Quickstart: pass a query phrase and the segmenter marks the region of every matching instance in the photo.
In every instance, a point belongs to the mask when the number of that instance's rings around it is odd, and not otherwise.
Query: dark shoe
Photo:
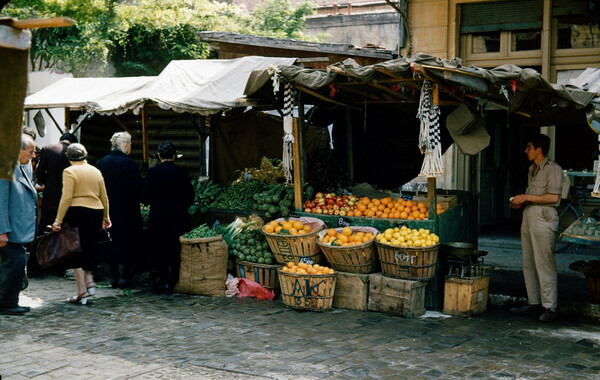
[[[112,279],[112,277],[109,281],[110,285],[112,289],[116,289],[120,288],[120,280]]]
[[[540,315],[538,319],[543,322],[552,322],[556,320],[556,312],[552,311],[551,309],[547,309],[545,308],[543,312]]]
[[[510,313],[517,315],[536,315],[540,314],[543,310],[542,306],[540,305],[524,305],[526,306],[518,307],[514,307],[510,309]]]
[[[17,307],[1,308],[0,309],[0,314],[8,315],[12,315],[19,316],[25,314],[25,313],[30,311],[30,307],[23,307],[15,306]]]

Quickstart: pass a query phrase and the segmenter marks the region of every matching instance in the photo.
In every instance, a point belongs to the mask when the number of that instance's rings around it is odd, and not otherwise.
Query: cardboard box
[[[406,280],[395,278],[387,277],[380,273],[369,274],[368,310],[388,313],[398,315],[407,318],[413,318],[424,314],[425,310],[424,303],[426,282]]]
[[[446,314],[467,317],[484,312],[487,308],[489,281],[489,276],[469,278],[447,277],[445,281],[444,304],[443,313]]]
[[[369,274],[359,274],[337,271],[336,274],[337,280],[333,303],[333,307],[361,311],[367,311],[369,284]]]

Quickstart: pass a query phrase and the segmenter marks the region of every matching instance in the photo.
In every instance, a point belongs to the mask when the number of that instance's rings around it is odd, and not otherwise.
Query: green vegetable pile
[[[148,221],[149,214],[150,210],[150,206],[149,205],[147,206],[140,203],[140,209],[141,215],[143,222],[147,223]]]
[[[206,212],[210,204],[213,203],[221,191],[221,187],[215,183],[211,180],[205,181],[200,181],[194,180],[192,183],[194,187],[195,191],[195,199],[193,203],[188,210],[188,213],[192,215],[196,213],[199,209],[202,212]]]
[[[266,190],[254,195],[253,198],[255,202],[252,206],[252,210],[265,212],[265,218],[272,218],[280,215],[283,217],[287,217],[294,208],[293,198],[294,196],[294,188],[285,184],[270,185]]]
[[[260,231],[249,229],[233,238],[230,247],[230,252],[239,259],[243,261],[247,261],[262,264],[271,264],[274,262],[274,258],[272,254],[269,250],[269,246],[264,236]]]
[[[220,209],[243,210],[251,210],[254,203],[255,202],[253,198],[254,194],[261,192],[265,188],[265,184],[256,180],[252,180],[247,182],[239,182],[227,187],[221,192],[210,206],[212,208]]]
[[[184,236],[185,239],[194,239],[201,238],[214,237],[218,236],[218,233],[216,232],[211,228],[206,225],[208,224],[203,224],[186,233]]]

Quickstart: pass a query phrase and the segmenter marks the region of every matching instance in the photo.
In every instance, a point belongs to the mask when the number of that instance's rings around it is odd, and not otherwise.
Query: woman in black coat
[[[131,151],[131,135],[126,132],[116,132],[111,139],[112,152],[98,161],[97,166],[104,178],[108,195],[113,226],[111,232],[112,243],[100,244],[103,261],[109,264],[111,273],[110,283],[113,288],[129,288],[133,286],[134,263],[139,251],[141,241],[142,223],[140,208],[142,184],[142,179],[138,165],[135,161],[128,157]],[[122,263],[123,269],[120,275],[119,267]]]
[[[174,158],[176,153],[175,148],[171,142],[165,141],[158,146],[158,154],[161,164],[149,169],[143,188],[143,203],[150,205],[148,228],[150,259],[158,271],[158,283],[154,290],[166,293],[170,293],[177,282],[179,277],[180,251],[179,237],[189,230],[188,210],[194,199],[194,191],[187,171],[174,163]],[[169,267],[172,271],[169,278]]]

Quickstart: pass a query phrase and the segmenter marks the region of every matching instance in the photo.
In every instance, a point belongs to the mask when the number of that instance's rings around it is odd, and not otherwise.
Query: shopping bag
[[[63,227],[59,232],[47,232],[37,238],[37,259],[40,266],[44,268],[50,267],[65,261],[81,252],[81,246],[79,232],[79,227],[73,227],[71,228],[64,224]]]

